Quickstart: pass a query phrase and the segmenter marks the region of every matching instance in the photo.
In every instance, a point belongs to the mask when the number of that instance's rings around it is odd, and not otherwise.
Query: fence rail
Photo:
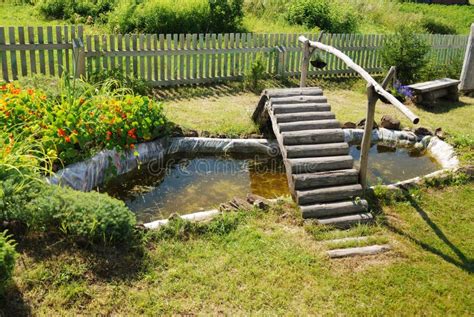
[[[89,35],[84,36],[83,26],[48,27],[0,27],[0,77],[7,81],[38,73],[55,76],[60,75],[65,71],[72,74],[77,70],[87,77],[93,72],[113,69],[126,75],[144,79],[156,86],[167,86],[216,82],[243,78],[258,58],[263,64],[266,74],[281,76],[299,76],[302,56],[301,46],[298,42],[298,34],[260,34],[244,33],[212,34],[136,34]],[[387,35],[335,34],[323,34],[319,42],[338,48],[370,73],[374,74],[382,72],[382,64],[380,52]],[[432,49],[430,54],[441,64],[448,63],[457,55],[464,55],[468,36],[450,35],[419,35],[427,40]],[[357,75],[342,62],[330,54],[320,53],[327,63],[326,68],[322,70],[310,69],[308,75],[313,76],[352,76]],[[310,40],[319,39],[319,33],[304,34]],[[77,43],[84,45],[79,48]]]

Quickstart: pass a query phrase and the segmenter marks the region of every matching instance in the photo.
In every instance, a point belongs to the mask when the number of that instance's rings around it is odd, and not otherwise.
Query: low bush
[[[83,159],[104,148],[133,149],[135,143],[150,140],[165,133],[167,128],[167,122],[163,114],[162,106],[150,98],[131,94],[125,90],[110,90],[110,84],[103,84],[100,90],[93,86],[78,97],[69,88],[59,101],[49,98],[40,91],[36,91],[32,89],[23,89],[13,84],[0,85],[0,123],[5,131],[15,135],[21,133],[32,135],[41,142],[46,152],[67,164]]]
[[[422,69],[420,75],[420,79],[426,81],[443,78],[460,78],[461,73],[463,65],[463,61],[464,57],[462,53],[453,55],[448,63],[443,63],[441,64],[435,56],[428,58],[428,62],[426,64]]]
[[[246,71],[245,76],[245,84],[250,90],[255,91],[261,91],[262,89],[260,82],[264,78],[265,74],[265,64],[263,58],[263,57],[260,53],[252,63],[249,69]]]
[[[40,14],[49,19],[73,19],[77,20],[78,17],[89,18],[87,17],[98,18],[104,20],[104,16],[113,9],[116,0],[45,0],[41,0],[37,5]]]
[[[0,295],[4,292],[5,288],[10,280],[12,276],[13,271],[17,254],[15,250],[15,245],[14,243],[7,234],[7,232],[0,232]]]
[[[151,0],[147,1],[127,0],[122,0],[110,16],[109,20],[109,24],[113,30],[125,33],[133,32],[156,33],[198,33],[221,32],[234,32],[242,30],[243,8],[243,0]]]
[[[294,0],[289,5],[287,18],[290,23],[305,26],[309,28],[313,28],[317,27],[322,30],[333,33],[348,33],[356,31],[357,27],[357,16],[349,11],[345,11],[342,6],[339,6],[327,0]]]
[[[422,70],[427,63],[427,54],[429,51],[429,47],[426,41],[420,38],[415,36],[416,30],[411,26],[401,26],[393,36],[388,37],[384,45],[382,52],[382,59],[385,67],[396,66],[397,70],[397,76],[401,83],[406,85],[420,79]]]

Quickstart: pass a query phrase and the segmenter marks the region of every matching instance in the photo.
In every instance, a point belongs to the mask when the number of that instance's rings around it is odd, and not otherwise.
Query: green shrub
[[[122,0],[110,16],[109,23],[112,29],[124,33],[134,32],[155,33],[195,33],[218,32],[234,32],[242,30],[243,6],[243,0],[151,0],[147,1],[127,0]]]
[[[290,23],[305,26],[309,28],[313,28],[317,27],[322,30],[333,33],[347,33],[354,32],[357,28],[357,19],[356,15],[349,11],[343,11],[342,6],[338,6],[327,0],[295,0],[290,3],[287,18]]]
[[[254,91],[260,91],[262,90],[259,83],[264,77],[265,75],[265,64],[263,58],[261,54],[259,54],[254,61],[253,61],[245,75],[245,83],[247,87]]]
[[[133,236],[134,226],[136,222],[134,214],[128,209],[122,201],[115,199],[105,194],[94,192],[85,193],[66,188],[55,186],[44,186],[40,194],[27,205],[32,215],[36,214],[41,215],[43,222],[43,229],[54,230],[59,230],[63,233],[72,238],[85,240],[92,243],[97,242],[117,244],[116,243],[129,241]],[[35,224],[41,224],[37,220]]]
[[[428,33],[435,34],[457,34],[457,33],[456,29],[452,26],[436,20],[432,18],[426,18],[421,21],[421,25]]]
[[[115,0],[41,0],[37,5],[40,14],[49,19],[69,19],[77,17],[75,16],[86,17],[92,16],[90,17],[96,18],[111,11],[115,5]]]
[[[4,232],[0,232],[0,294],[3,293],[4,289],[8,284],[12,276],[13,271],[17,254],[15,250],[15,245],[8,235],[6,231]]]
[[[428,61],[426,57],[429,50],[429,47],[426,41],[416,36],[414,28],[410,26],[401,26],[393,36],[388,37],[384,45],[382,52],[382,59],[385,67],[396,66],[398,79],[404,84],[409,84],[417,80],[421,77],[421,71]]]
[[[460,77],[463,65],[463,54],[456,54],[451,57],[450,61],[446,63],[444,62],[441,64],[436,56],[429,57],[427,63],[422,69],[420,75],[420,79],[426,81],[443,78],[458,78]]]

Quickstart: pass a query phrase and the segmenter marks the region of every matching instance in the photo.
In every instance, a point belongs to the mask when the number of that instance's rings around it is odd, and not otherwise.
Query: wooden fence
[[[161,34],[91,35],[84,36],[83,26],[58,26],[56,27],[0,27],[0,77],[7,81],[37,73],[49,75],[61,75],[65,70],[70,74],[78,73],[87,76],[94,72],[114,69],[126,75],[145,79],[155,86],[165,86],[206,83],[240,79],[247,73],[257,59],[263,63],[266,74],[283,77],[299,75],[302,51],[297,39],[300,34],[253,34],[249,33],[211,34]],[[322,34],[321,42],[335,47],[341,50],[370,73],[374,74],[382,72],[380,51],[386,38],[384,35],[338,34]],[[421,35],[432,45],[431,54],[442,64],[449,63],[455,55],[463,56],[467,42],[467,36],[449,35]],[[330,54],[321,53],[328,64],[323,70],[310,69],[309,75],[332,76],[352,76],[356,74],[339,60]],[[303,34],[312,41],[318,39],[319,34]]]

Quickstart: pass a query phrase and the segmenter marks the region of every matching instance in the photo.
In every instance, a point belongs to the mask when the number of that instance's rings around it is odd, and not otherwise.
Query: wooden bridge
[[[253,120],[261,126],[271,126],[279,145],[283,157],[290,189],[293,197],[300,207],[304,218],[316,218],[319,223],[341,227],[347,227],[357,223],[365,223],[374,219],[364,198],[365,193],[368,156],[376,102],[381,95],[416,124],[420,119],[384,89],[394,72],[393,67],[381,86],[366,71],[352,61],[349,57],[333,47],[317,42],[312,42],[301,36],[300,40],[304,45],[301,83],[300,88],[280,89],[269,89],[264,91],[253,115]],[[344,133],[321,89],[305,87],[307,70],[310,58],[315,49],[320,49],[335,55],[363,77],[368,83],[368,107],[364,137],[362,143],[360,169],[356,170],[353,165],[353,159],[349,154],[349,144],[344,141]]]

